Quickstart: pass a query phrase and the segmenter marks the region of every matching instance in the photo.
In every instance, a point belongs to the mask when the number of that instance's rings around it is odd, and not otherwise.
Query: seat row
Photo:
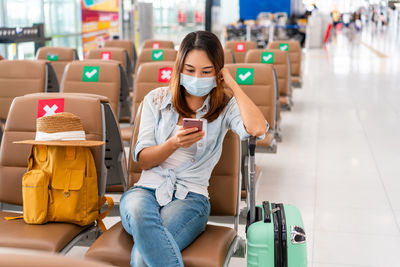
[[[147,93],[160,86],[167,86],[173,69],[173,61],[167,61],[146,62],[141,64],[136,76],[131,110],[129,110],[128,87],[122,64],[118,64],[113,60],[95,60],[75,61],[69,64],[64,73],[64,79],[61,85],[61,92],[92,93],[105,96],[109,99],[111,108],[118,118],[126,114],[131,115],[131,127],[120,129],[123,141],[129,142],[132,137],[133,121],[138,105]],[[265,139],[259,142],[259,147],[265,151],[275,153],[277,147],[276,142],[282,138],[279,132],[280,116],[280,103],[282,107],[291,103],[291,98],[277,91],[284,91],[290,88],[290,75],[286,52],[277,50],[249,50],[246,57],[246,61],[256,63],[242,64],[226,64],[227,68],[250,97],[262,111],[266,119],[270,124],[270,130]],[[35,84],[28,81],[21,83],[25,75],[16,76],[11,80],[6,72],[1,72],[10,83],[8,87],[6,83],[0,83],[0,97],[2,92],[6,93],[4,100],[10,103],[15,96],[36,92],[44,92],[41,86],[32,91],[18,92],[13,96],[12,88],[26,88]],[[0,69],[16,72],[29,62],[17,61],[3,61],[4,65],[0,64]],[[266,53],[274,58],[273,64],[259,64]],[[0,115],[0,119],[5,120],[9,105],[3,105],[4,111]],[[115,189],[108,189],[122,191],[123,182]],[[34,73],[34,67],[29,65],[30,73]],[[158,42],[152,42],[153,46],[159,47]],[[47,52],[48,56],[55,56],[54,49],[53,54]],[[149,55],[144,48],[141,55],[145,52]],[[62,51],[58,50],[58,58]],[[175,53],[172,58],[176,58],[176,50]],[[243,170],[244,176],[248,173]],[[115,182],[108,185],[119,184]],[[28,63],[32,66],[32,60]],[[50,66],[47,62],[44,66]],[[43,76],[39,72],[38,77]],[[12,81],[17,81],[13,85]],[[248,75],[250,76],[241,80]]]
[[[301,46],[298,41],[284,40],[275,41],[268,43],[267,49],[278,49],[282,51],[287,51],[289,54],[289,58],[292,78],[291,79],[293,86],[297,87],[301,87],[302,82],[301,81]],[[241,63],[246,62],[246,56],[248,51],[257,48],[256,42],[252,41],[227,41],[224,49],[231,53],[231,56],[227,57],[227,58],[235,63]]]
[[[128,123],[131,112],[129,94],[129,90],[132,86],[132,71],[135,67],[136,57],[136,51],[131,41],[119,40],[112,40],[105,43],[106,48],[90,51],[87,57],[90,61],[77,61],[78,57],[76,49],[59,47],[43,47],[38,50],[36,61],[28,60],[2,60],[0,67],[0,141],[4,125],[11,102],[15,97],[30,93],[49,92],[67,92],[94,93],[105,96],[109,99],[114,112],[119,118],[127,118]],[[147,40],[143,46],[145,51],[148,47],[173,47],[172,42]],[[176,56],[176,51],[173,49],[173,56],[166,56],[165,60],[173,60]],[[148,53],[143,53],[138,61],[146,61]],[[68,77],[63,81],[64,73]],[[102,61],[93,61],[96,59]]]
[[[223,151],[220,161],[216,166],[210,180],[210,190],[211,216],[227,216],[233,219],[234,228],[219,226],[208,224],[205,231],[186,249],[181,252],[186,266],[227,266],[230,258],[234,253],[238,253],[243,240],[238,237],[237,232],[239,214],[238,205],[241,198],[242,178],[246,179],[247,170],[240,175],[245,165],[247,153],[241,154],[244,146],[240,144],[237,136],[230,132],[224,140]],[[120,221],[95,241],[86,254],[87,258],[99,260],[119,266],[129,266],[131,252],[134,241],[125,231]],[[274,82],[272,66],[261,64],[229,64],[225,67],[232,73],[233,77],[244,75],[249,71],[253,77],[253,83],[240,82],[243,89],[252,99],[263,98],[267,91],[273,95],[277,90],[271,86],[268,91],[263,86],[268,80]],[[132,186],[139,179],[141,172],[140,166],[132,161],[132,151],[136,142],[140,121],[140,101],[138,101],[138,110],[135,117],[134,128],[130,150],[128,187]],[[154,63],[149,64],[143,64],[138,73],[139,78],[142,70],[146,68],[151,68]],[[159,65],[158,70],[165,69],[165,65]],[[262,99],[257,105],[261,108]],[[265,75],[269,72],[271,76]],[[143,95],[148,94],[144,91]],[[208,245],[212,242],[213,246]]]
[[[68,64],[60,89],[56,90],[52,83],[55,79],[50,78],[52,68],[50,64],[43,60],[11,60],[2,60],[0,63],[0,119],[3,123],[6,120],[11,103],[15,97],[31,93],[55,92],[95,93],[107,97],[110,101],[114,113],[117,117],[130,113],[129,89],[124,72],[121,65],[117,62],[113,61],[89,60],[81,61],[74,61]]]
[[[12,143],[16,141],[34,138],[36,123],[36,118],[39,112],[47,112],[45,106],[53,107],[56,102],[61,110],[73,113],[80,117],[88,140],[106,141],[106,143],[115,142],[108,139],[112,125],[117,123],[116,117],[108,116],[113,114],[109,103],[105,97],[88,94],[61,93],[37,93],[18,97],[14,99],[9,112],[0,150],[0,202],[22,206],[21,179],[27,165],[26,160],[29,153],[29,147]],[[227,263],[237,248],[240,240],[237,234],[239,215],[240,185],[241,181],[240,168],[240,143],[238,137],[230,131],[225,138],[221,157],[212,174],[209,187],[211,207],[211,215],[231,217],[234,228],[212,225],[208,225],[204,233],[199,236],[190,246],[183,251],[185,266],[221,266]],[[80,242],[91,243],[102,233],[95,224],[83,227],[66,223],[49,223],[41,225],[29,225],[20,220],[7,221],[0,218],[0,247],[27,249],[54,252],[65,254],[75,245]],[[133,243],[132,238],[124,230],[120,222],[104,233],[96,240],[87,253],[87,257],[103,261],[120,266],[129,266],[130,254]],[[100,196],[104,195],[106,184],[113,171],[107,165],[107,150],[114,150],[115,146],[109,147],[105,146],[96,148],[91,148],[94,156],[98,178]],[[128,188],[138,180],[141,171],[130,155],[127,172],[121,174],[126,176]],[[140,123],[140,116],[137,117],[131,148],[132,151],[136,139]],[[13,217],[20,214],[0,209],[0,217]],[[125,158],[118,158],[117,162],[125,165]]]
[[[165,41],[149,40],[144,43],[142,51],[137,59],[136,50],[132,42],[127,40],[112,40],[106,42],[104,48],[92,50],[88,53],[87,58],[90,59],[115,60],[121,64],[120,68],[121,76],[120,82],[124,87],[133,88],[133,69],[136,74],[139,67],[143,62],[162,61],[174,61],[177,53],[173,48],[173,43],[169,41]],[[293,70],[299,70],[300,64],[295,62],[295,59],[299,58],[300,53],[296,53],[297,42],[288,42],[286,45],[288,51],[292,51],[288,60],[292,59],[292,64],[286,65],[285,55],[279,55],[279,51],[263,51],[257,50],[260,56],[253,52],[255,56],[245,57],[245,63],[266,63],[273,64],[277,72],[279,83],[280,100],[282,107],[290,109],[292,103],[291,98],[291,79],[286,77],[293,74],[297,75]],[[55,92],[59,91],[59,82],[61,82],[66,65],[72,61],[79,59],[75,49],[68,48],[44,47],[38,50],[37,59],[47,60],[46,79],[47,83],[43,91]],[[226,44],[226,63],[230,62],[229,58],[234,58],[229,56],[229,48],[235,47],[235,58],[242,58],[249,53],[255,44],[251,42],[233,42],[231,41]],[[128,122],[130,116],[129,103],[126,98],[122,95],[121,104],[121,112],[116,112],[121,119],[121,122]],[[271,47],[280,46],[280,43],[270,43]],[[7,109],[8,105],[3,105],[3,109]],[[129,136],[129,132],[123,136]],[[8,74],[4,72],[4,77]],[[10,103],[10,98],[6,100]]]
[[[272,126],[273,131],[276,130],[277,120],[277,90],[278,80],[271,65],[260,64],[260,52],[254,51],[253,57],[258,59],[257,63],[237,64],[227,64],[226,67],[236,79],[243,89],[260,108]],[[230,229],[219,226],[208,225],[204,233],[182,252],[185,266],[226,266],[229,259],[237,250],[241,242],[236,233]],[[86,257],[103,261],[120,266],[129,266],[130,255],[134,240],[125,232],[120,221],[97,240],[87,252]],[[236,177],[242,171],[242,178],[246,179],[247,170],[244,171],[247,153],[239,154],[245,146],[238,144],[234,146],[229,145],[231,132],[226,138],[223,145],[224,149],[221,160],[229,163],[225,166],[219,162],[216,167],[215,172],[222,168],[224,175],[237,171],[231,178]],[[215,205],[220,198],[228,198],[233,195],[227,193],[232,186],[222,177],[212,174],[209,187],[211,207],[211,215],[228,215],[225,213],[212,212],[223,207]],[[137,73],[138,79],[147,67],[146,74],[157,78],[161,71],[173,67],[171,62],[169,66],[165,63],[152,71],[153,64],[143,64]],[[130,159],[128,186],[132,185],[138,180],[142,170]],[[135,86],[134,99],[134,105],[136,109],[142,99],[152,88],[143,89],[139,86]],[[140,123],[140,110],[135,118],[130,155],[135,144]],[[241,181],[239,176],[239,185],[234,192],[236,196],[236,201],[240,200]],[[235,164],[237,155],[240,156],[242,170],[237,170]],[[235,219],[234,230],[237,230],[238,206],[233,214]],[[218,183],[226,189],[217,187],[214,183]],[[212,247],[208,244],[214,240]],[[276,115],[271,118],[267,115]],[[136,92],[141,92],[140,97]],[[227,202],[224,207],[229,207]],[[154,88],[159,87],[157,83]],[[229,155],[225,154],[229,150]],[[219,191],[214,191],[216,187]],[[202,255],[201,259],[197,255]]]
[[[80,88],[94,84],[83,80],[97,76],[98,81],[102,81],[103,73],[116,77],[110,70],[99,72],[114,63],[95,60],[89,60],[86,66],[77,61],[70,64],[65,71],[61,87],[63,93],[35,94],[15,98],[10,109],[0,150],[0,202],[22,205],[21,186],[21,177],[26,165],[27,149],[11,143],[16,140],[29,139],[35,130],[34,118],[39,108],[39,100],[64,99],[64,111],[71,112],[81,117],[88,140],[106,140],[106,145],[98,151],[93,150],[99,175],[99,194],[103,195],[107,185],[122,184],[124,190],[134,184],[139,178],[141,171],[137,164],[132,161],[131,154],[126,168],[118,121],[115,110],[108,99],[102,96],[72,93],[66,93],[65,88],[73,87]],[[241,145],[237,137],[231,132],[225,138],[221,157],[212,174],[209,187],[211,208],[211,215],[230,217],[234,223],[234,228],[208,225],[205,232],[201,235],[187,248],[182,253],[185,266],[226,266],[230,258],[238,249],[242,241],[237,234],[239,218],[239,203],[243,187],[240,173],[247,174],[245,169],[246,153],[241,154]],[[100,230],[94,225],[84,228],[67,224],[50,224],[37,226],[27,225],[20,221],[11,222],[0,221],[0,246],[36,249],[65,253],[79,241],[96,238]],[[244,90],[260,108],[272,127],[265,141],[269,148],[274,143],[274,139],[279,130],[278,83],[277,68],[269,64],[259,64],[265,51],[259,50],[245,56],[254,59],[257,63],[227,64],[226,67]],[[135,89],[133,93],[132,115],[134,128],[129,138],[132,150],[136,140],[140,122],[140,103],[148,91],[163,84],[168,85],[168,74],[172,73],[173,63],[168,61],[142,63],[135,74]],[[133,240],[124,230],[120,222],[99,237],[88,251],[87,257],[103,261],[120,266],[128,266]],[[94,62],[99,63],[99,69],[84,69]],[[15,216],[15,213],[0,211],[1,216]],[[92,88],[102,87],[97,82]],[[121,87],[113,90],[121,93]]]
[[[138,59],[136,49],[132,41],[128,40],[109,40],[104,43],[104,48],[90,50],[86,57],[88,59],[116,60],[122,64],[126,70],[126,74],[132,74],[135,70]],[[61,47],[41,47],[38,51],[36,59],[47,60],[51,62],[56,72],[58,81],[61,81],[64,70],[67,64],[74,60],[79,60],[76,49]],[[146,40],[141,49],[156,49],[160,48],[173,49],[173,43],[169,41],[150,40]],[[139,61],[143,61],[143,59],[139,59]]]

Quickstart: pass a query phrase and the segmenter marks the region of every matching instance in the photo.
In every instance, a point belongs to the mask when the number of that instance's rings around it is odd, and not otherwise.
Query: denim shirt
[[[208,187],[212,170],[219,160],[222,150],[222,145],[225,135],[230,128],[243,140],[250,137],[246,130],[242,121],[236,100],[233,96],[217,119],[209,123],[204,118],[203,123],[204,138],[197,142],[197,151],[195,155],[185,163],[175,169],[164,169],[159,166],[154,167],[150,170],[165,178],[163,182],[156,190],[156,197],[158,202],[162,207],[171,201],[175,190],[175,197],[179,199],[184,199],[189,191],[185,181]],[[165,142],[171,134],[178,122],[179,115],[175,110],[172,103],[172,97],[168,87],[162,87],[153,90],[145,96],[143,102],[140,127],[137,141],[133,153],[133,158],[137,163],[139,152],[148,147],[159,145]],[[201,118],[206,114],[209,109],[209,95],[201,106],[196,112],[196,118]],[[257,138],[263,140],[264,135]],[[269,126],[266,121],[267,131]]]

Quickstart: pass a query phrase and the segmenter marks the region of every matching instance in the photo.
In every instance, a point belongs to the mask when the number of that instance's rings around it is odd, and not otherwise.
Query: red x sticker
[[[159,69],[158,78],[158,82],[163,83],[169,83],[171,79],[173,68],[171,67],[164,67],[166,68],[161,68]]]
[[[48,99],[44,100],[40,100],[38,101],[38,105],[37,118],[41,118],[39,117],[54,115],[55,113],[59,113],[64,112],[64,99]]]
[[[100,58],[103,60],[111,60],[111,51],[102,51],[100,55]]]
[[[155,42],[153,43],[152,44],[152,48],[155,49],[159,49],[160,47],[160,42]]]
[[[245,50],[245,43],[236,43],[235,51],[238,52],[244,52]]]

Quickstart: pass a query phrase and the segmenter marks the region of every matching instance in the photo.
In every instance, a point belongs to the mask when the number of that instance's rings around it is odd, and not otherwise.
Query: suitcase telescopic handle
[[[255,203],[255,157],[256,141],[256,137],[252,136],[249,139],[249,156],[250,154],[249,161],[249,165],[250,169],[249,174],[249,180],[250,180],[248,184],[249,186],[249,202],[250,224],[251,224],[256,221],[255,220],[255,208],[256,210]]]
[[[262,206],[263,204],[264,214],[264,222],[267,223],[271,223],[271,214],[270,205],[268,201],[263,201]]]

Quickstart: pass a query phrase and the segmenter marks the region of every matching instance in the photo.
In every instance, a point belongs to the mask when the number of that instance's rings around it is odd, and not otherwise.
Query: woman
[[[207,188],[210,175],[222,152],[222,143],[227,130],[231,129],[243,139],[253,136],[263,136],[268,127],[261,112],[244,93],[226,69],[223,68],[224,62],[223,49],[217,37],[210,32],[200,31],[190,33],[185,37],[180,46],[171,81],[170,86],[153,90],[144,98],[138,140],[132,155],[143,170],[139,181],[122,196],[120,203],[121,220],[126,231],[132,235],[135,243],[132,251],[131,266],[183,266],[181,251],[189,245],[205,228],[210,210]],[[183,118],[203,118],[203,131],[194,128],[185,129],[181,127]],[[223,87],[231,89],[234,97],[230,97]]]

